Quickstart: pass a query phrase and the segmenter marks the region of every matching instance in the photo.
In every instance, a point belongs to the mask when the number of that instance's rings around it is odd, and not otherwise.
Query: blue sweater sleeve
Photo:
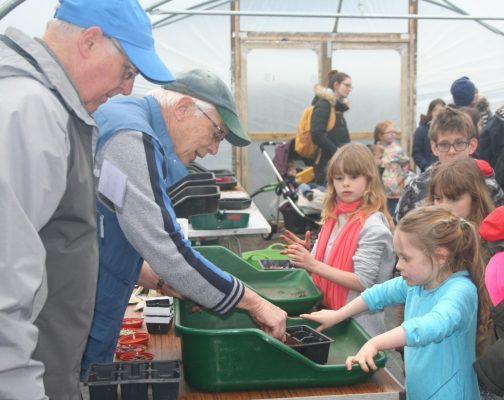
[[[408,287],[406,283],[402,277],[397,277],[381,284],[377,284],[366,290],[361,294],[370,311],[379,310],[395,304],[404,304],[406,300]]]

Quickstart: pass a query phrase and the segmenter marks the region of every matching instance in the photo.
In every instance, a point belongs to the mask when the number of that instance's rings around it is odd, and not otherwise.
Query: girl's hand
[[[351,356],[347,357],[346,362],[346,367],[349,372],[352,368],[352,364],[358,363],[363,371],[367,373],[370,369],[374,370],[378,369],[374,361],[374,356],[378,353],[379,349],[375,345],[372,339],[363,345],[363,346],[355,356]]]
[[[280,235],[280,238],[285,245],[299,244],[303,246],[308,250],[310,250],[311,246],[311,233],[310,231],[306,231],[304,240],[301,239],[296,235],[292,232],[288,230],[285,230],[283,235]]]
[[[300,317],[309,320],[316,322],[321,324],[315,329],[319,332],[328,328],[342,321],[343,319],[338,311],[325,309],[308,314],[301,314]]]
[[[286,249],[285,253],[289,258],[292,264],[296,266],[301,267],[310,272],[314,271],[313,270],[314,266],[316,260],[311,254],[303,245],[299,244],[291,244]]]

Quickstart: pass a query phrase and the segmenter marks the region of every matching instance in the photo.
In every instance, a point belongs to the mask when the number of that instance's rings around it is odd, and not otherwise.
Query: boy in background
[[[414,178],[405,189],[400,199],[394,215],[395,224],[411,210],[424,204],[430,183],[433,170],[438,166],[453,160],[470,157],[476,150],[478,143],[477,133],[473,123],[466,113],[447,106],[438,116],[433,123],[429,132],[430,141],[433,154],[438,157],[439,161],[429,167],[422,173]],[[504,205],[504,193],[496,181],[491,166],[483,160],[475,160],[484,175],[489,194],[496,206]]]

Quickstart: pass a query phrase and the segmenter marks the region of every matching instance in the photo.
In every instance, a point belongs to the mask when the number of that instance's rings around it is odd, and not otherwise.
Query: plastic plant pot
[[[179,383],[181,379],[181,369],[179,360],[173,361],[155,361],[151,362],[151,381],[153,397],[153,400],[177,400],[179,388]]]
[[[140,344],[147,345],[148,341],[149,341],[149,337],[148,333],[135,333],[131,334],[122,336],[119,337],[119,344],[123,345],[124,344]]]
[[[167,334],[172,324],[172,318],[170,317],[168,318],[163,318],[169,321],[165,323],[155,322],[147,322],[147,329],[150,334]]]
[[[120,365],[116,363],[113,364],[109,363],[107,364],[93,364],[89,366],[86,378],[86,383],[89,388],[90,400],[117,400],[117,380],[120,374]]]
[[[173,298],[167,297],[168,298],[163,298],[150,300],[146,300],[146,305],[144,309],[144,314],[146,324],[148,317],[173,317]]]
[[[145,346],[147,345],[137,344],[118,344],[116,348],[116,356],[118,356],[123,353],[126,353],[134,351],[135,352],[145,351],[147,347]]]
[[[153,359],[154,357],[152,353],[145,351],[132,351],[128,352],[123,352],[118,354],[118,358],[122,361],[148,361]]]
[[[306,325],[301,325],[297,326],[293,326],[287,327],[286,331],[287,339],[286,344],[289,346],[318,364],[323,364],[327,363],[330,345],[333,340],[327,336]]]
[[[125,362],[121,364],[123,372],[121,384],[121,396],[122,400],[148,400],[149,365],[149,362]]]
[[[141,328],[143,324],[143,318],[124,318],[122,322],[122,328],[126,329],[137,328]]]
[[[152,300],[147,299],[146,302],[146,307],[156,307],[169,308],[173,306],[173,298],[169,297],[165,298],[163,298],[151,299]]]

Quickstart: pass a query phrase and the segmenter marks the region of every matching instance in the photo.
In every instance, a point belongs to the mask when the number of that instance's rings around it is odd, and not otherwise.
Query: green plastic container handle
[[[280,250],[284,250],[285,249],[285,245],[282,243],[273,243],[264,250],[276,250],[277,247],[281,248],[280,249]]]

